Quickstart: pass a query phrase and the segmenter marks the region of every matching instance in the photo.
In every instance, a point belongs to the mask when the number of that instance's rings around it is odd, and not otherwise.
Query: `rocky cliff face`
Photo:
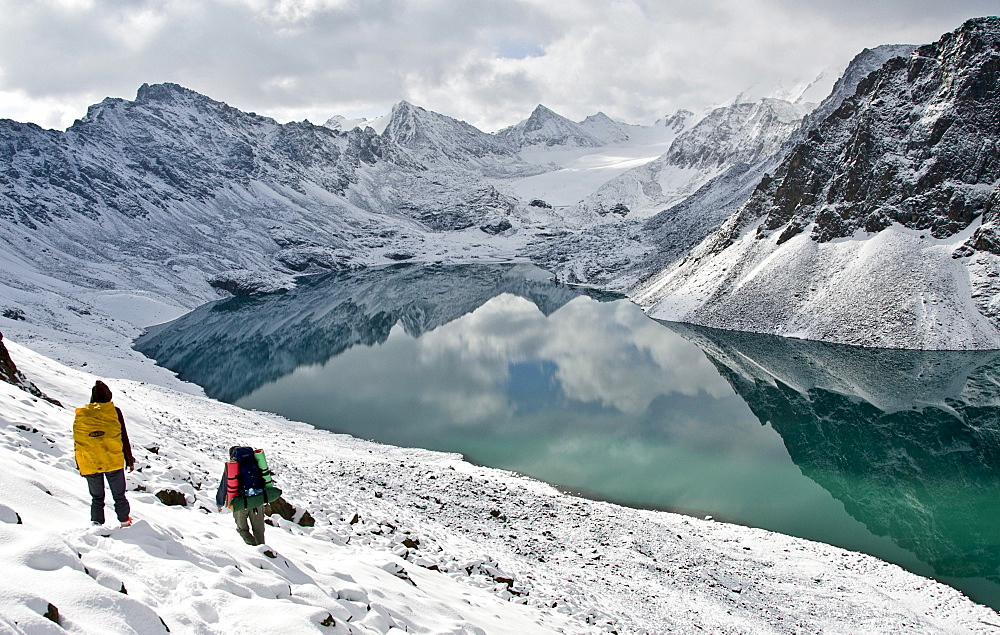
[[[1000,121],[1000,18],[988,18],[971,22],[932,45],[921,47],[907,58],[895,58],[860,83],[856,91],[814,129],[804,143],[800,143],[772,177],[763,181],[744,211],[744,218],[764,217],[761,234],[785,227],[788,234],[811,224],[813,236],[821,242],[849,236],[859,229],[873,234],[895,223],[942,238],[956,234],[984,212],[1000,172],[996,145]]]
[[[918,48],[907,58],[895,57],[859,83],[856,92],[817,124],[771,174],[764,176],[745,205],[680,263],[633,291],[633,296],[662,318],[850,343],[894,347],[971,348],[1000,346],[993,281],[998,265],[989,247],[1000,166],[996,145],[1000,131],[1000,17],[972,20],[934,44]]]
[[[61,407],[62,404],[58,401],[49,397],[44,393],[32,382],[28,380],[22,372],[18,370],[7,349],[3,342],[3,337],[0,333],[0,381],[12,384],[30,394]]]

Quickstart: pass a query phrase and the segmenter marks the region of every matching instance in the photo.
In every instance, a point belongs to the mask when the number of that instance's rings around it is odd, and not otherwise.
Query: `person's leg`
[[[244,509],[242,510],[234,510],[233,515],[237,526],[237,530],[240,535],[248,545],[254,546],[256,542],[250,531],[248,524],[248,519],[250,510]]]
[[[85,475],[91,497],[91,521],[96,523],[103,524],[105,519],[104,504],[105,491],[104,486],[104,473]]]
[[[126,486],[126,481],[124,469],[120,469],[115,471],[106,473],[106,477],[111,491],[114,502],[114,509],[117,517],[120,522],[126,522],[130,515],[130,506],[125,496]]]
[[[254,539],[257,545],[261,545],[264,544],[264,519],[263,506],[259,506],[250,510],[250,522]]]

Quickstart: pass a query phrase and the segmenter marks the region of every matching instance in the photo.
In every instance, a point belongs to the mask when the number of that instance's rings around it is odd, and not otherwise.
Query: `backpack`
[[[236,464],[236,470],[229,469],[230,473],[235,471],[235,480],[231,474],[227,481],[227,492],[233,497],[251,497],[263,493],[265,482],[263,471],[259,465],[253,449],[249,447],[237,447],[232,452],[232,463]]]
[[[125,458],[123,453],[122,430],[115,405],[110,402],[88,404],[75,410],[75,418],[73,428],[74,445],[76,462],[81,475],[115,471],[124,467]]]
[[[226,463],[226,503],[232,510],[239,510],[273,502],[281,495],[281,490],[275,486],[263,450],[255,450],[249,447],[237,447],[232,450],[232,460]]]

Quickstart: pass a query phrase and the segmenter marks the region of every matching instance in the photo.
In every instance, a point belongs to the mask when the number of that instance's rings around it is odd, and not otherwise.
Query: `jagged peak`
[[[588,122],[595,123],[599,122],[604,123],[619,123],[601,111],[599,111],[592,115],[586,117],[581,123],[586,123]]]
[[[392,106],[392,113],[400,112],[415,111],[426,111],[424,108],[417,106],[406,100],[401,100]]]
[[[985,16],[968,19],[957,31],[990,30],[1000,33],[1000,16]]]
[[[538,104],[529,116],[529,120],[533,119],[553,117],[565,118],[542,104]]]
[[[173,101],[180,97],[192,97],[209,100],[209,98],[193,90],[184,87],[178,84],[166,82],[166,83],[153,84],[143,83],[137,91],[135,102],[140,103],[159,101]]]

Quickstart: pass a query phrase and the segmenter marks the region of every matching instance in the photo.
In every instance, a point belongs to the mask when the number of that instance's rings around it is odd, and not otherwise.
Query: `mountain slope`
[[[526,175],[541,172],[545,169],[523,162],[512,147],[495,136],[483,132],[465,122],[432,112],[403,101],[393,107],[386,126],[381,136],[384,140],[409,151],[414,158],[426,166],[431,165],[440,168],[454,162],[461,163],[465,169],[472,168],[499,176]]]
[[[533,146],[552,147],[562,146],[599,147],[605,144],[581,125],[566,118],[539,104],[526,120],[495,133],[497,137],[518,150]],[[595,121],[587,125],[588,128],[594,128],[601,122]]]
[[[774,154],[799,126],[809,108],[776,99],[765,99],[755,103],[741,103],[715,109],[693,127],[677,137],[665,154],[656,160],[625,173],[601,187],[583,202],[584,209],[601,210],[623,205],[633,212],[648,216],[684,199],[710,180],[737,164],[754,164]]]
[[[480,254],[513,252],[506,238],[520,227],[517,201],[500,194],[487,180],[537,173],[547,169],[528,164],[504,143],[462,122],[404,103],[396,107],[383,135],[368,128],[340,132],[306,122],[285,124],[236,109],[174,84],[142,85],[134,101],[106,99],[64,133],[4,120],[0,122],[0,257],[0,277],[6,284],[19,284],[11,272],[29,264],[41,274],[96,287],[107,285],[150,290],[192,305],[217,297],[216,288],[237,294],[289,284],[291,276],[387,262],[422,254],[429,258],[474,244]]]
[[[919,48],[908,58],[894,58],[859,84],[858,89],[801,141],[771,176],[764,177],[746,204],[679,264],[664,271],[630,294],[655,316],[710,325],[873,346],[943,349],[1000,347],[994,300],[998,259],[990,249],[994,204],[1000,172],[996,144],[1000,139],[1000,74],[996,71],[1000,52],[1000,17],[971,20],[935,44]]]

